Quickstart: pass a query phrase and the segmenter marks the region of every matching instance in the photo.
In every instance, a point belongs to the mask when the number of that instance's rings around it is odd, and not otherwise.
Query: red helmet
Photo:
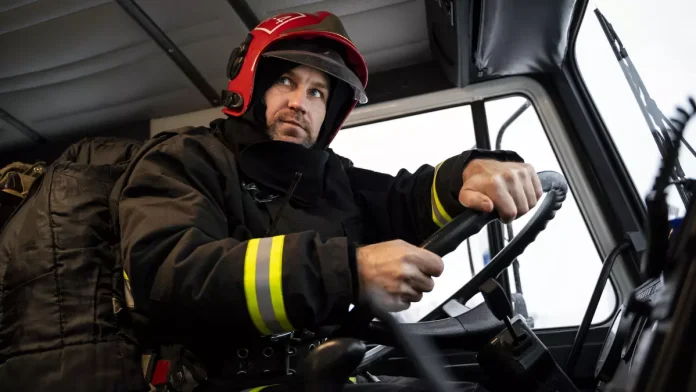
[[[231,53],[227,69],[229,81],[227,91],[223,93],[223,113],[232,116],[240,116],[246,113],[252,100],[255,79],[260,59],[266,57],[277,58],[316,68],[345,83],[352,92],[352,100],[335,104],[340,105],[333,119],[326,118],[324,126],[332,128],[322,138],[327,146],[357,103],[367,103],[366,90],[368,76],[368,70],[364,59],[350,39],[338,17],[328,12],[323,11],[314,14],[304,13],[288,13],[277,15],[262,22],[250,32],[244,42]],[[310,44],[317,41],[330,44],[330,49]],[[327,106],[327,114],[331,110]],[[333,124],[325,124],[329,120]]]

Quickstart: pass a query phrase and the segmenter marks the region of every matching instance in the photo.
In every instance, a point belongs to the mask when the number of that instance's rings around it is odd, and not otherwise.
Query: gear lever
[[[488,279],[479,288],[489,309],[494,316],[506,324],[506,329],[501,332],[478,352],[477,359],[485,375],[483,385],[488,390],[496,392],[500,391],[535,392],[549,391],[560,392],[579,392],[570,379],[560,368],[547,348],[525,323],[524,318],[520,315],[513,317],[512,307],[502,287],[493,279]]]
[[[337,392],[342,391],[350,375],[360,363],[364,356],[366,350],[366,346],[363,342],[356,339],[348,338],[340,338],[323,343],[309,354],[304,361],[300,372],[303,376],[305,383],[305,392],[321,392],[328,391]]]
[[[521,340],[517,333],[514,330],[510,320],[513,316],[512,307],[504,291],[495,279],[489,279],[481,285],[479,289],[489,309],[496,318],[504,322],[512,338],[515,345],[520,345]]]

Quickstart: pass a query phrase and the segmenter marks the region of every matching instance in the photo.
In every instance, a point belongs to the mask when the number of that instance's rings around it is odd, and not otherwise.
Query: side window
[[[518,268],[508,268],[512,292],[523,298],[529,315],[535,328],[552,328],[579,325],[589,302],[602,265],[602,261],[570,189],[569,193],[560,210],[548,226],[518,259]],[[534,107],[523,97],[509,97],[485,102],[491,146],[515,151],[528,163],[532,164],[537,172],[547,170],[563,173]],[[607,284],[593,320],[594,324],[605,320],[615,311],[616,297],[612,284]],[[536,208],[511,224],[512,233],[506,227],[504,237],[509,242],[509,235],[518,233],[536,212]]]
[[[424,164],[436,165],[442,161],[475,146],[475,135],[471,110],[469,106],[460,106],[344,129],[337,136],[331,146],[335,152],[352,160],[356,166],[394,175],[402,168],[412,172]],[[487,235],[484,229],[444,258],[445,270],[441,276],[435,279],[435,288],[431,293],[426,293],[421,301],[412,305],[408,310],[398,313],[397,317],[404,322],[414,322],[421,319],[441,304],[461,287],[473,276],[472,272],[482,269],[483,256],[487,247]]]

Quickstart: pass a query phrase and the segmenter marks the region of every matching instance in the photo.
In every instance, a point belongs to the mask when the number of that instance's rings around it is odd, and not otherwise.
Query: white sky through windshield
[[[689,95],[696,97],[696,30],[693,25],[696,14],[696,2],[689,0],[596,0],[589,8],[584,23],[592,26],[584,26],[579,37],[576,53],[581,73],[620,152],[641,196],[645,196],[653,184],[660,157],[659,152],[621,69],[594,14],[594,7],[598,7],[613,26],[626,49],[650,95],[668,118],[675,115],[677,105],[685,107]],[[696,159],[682,146],[680,158],[686,177],[696,177]],[[693,122],[685,131],[685,137],[690,144],[696,147],[696,126]],[[677,194],[670,188],[670,204],[679,208],[679,215],[683,215],[685,209]]]

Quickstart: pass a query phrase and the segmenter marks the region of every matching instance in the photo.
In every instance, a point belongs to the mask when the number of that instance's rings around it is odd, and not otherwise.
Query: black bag
[[[39,175],[0,234],[0,383],[2,391],[145,391],[149,389],[142,372],[140,347],[132,329],[128,312],[124,310],[124,282],[119,253],[119,244],[110,214],[109,201],[112,188],[140,147],[139,143],[113,138],[87,138],[73,145]]]
[[[34,179],[22,191],[22,197],[13,196],[11,208],[13,212],[0,232],[0,386],[2,391],[152,391],[189,391],[207,377],[194,355],[181,346],[154,347],[143,328],[142,320],[134,309],[120,257],[120,242],[116,220],[118,206],[112,191],[138,157],[159,143],[192,127],[183,127],[161,133],[143,143],[117,138],[86,138],[72,145],[48,167],[33,168]]]

